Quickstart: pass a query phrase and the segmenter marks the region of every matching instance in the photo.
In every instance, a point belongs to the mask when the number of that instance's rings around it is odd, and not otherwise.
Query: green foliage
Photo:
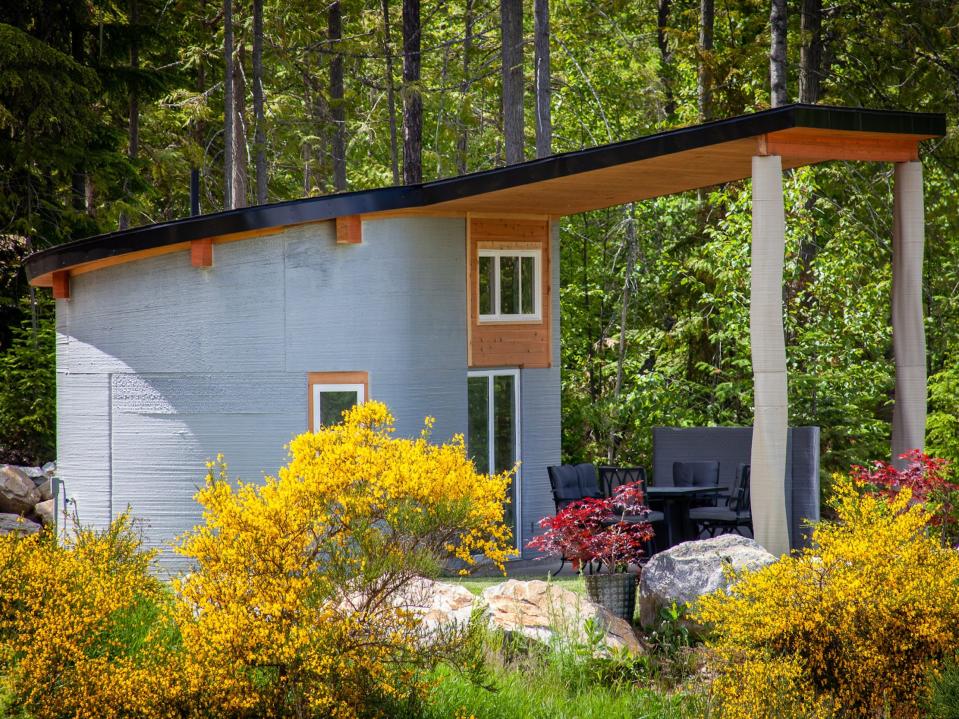
[[[39,304],[36,332],[29,318],[24,320],[20,327],[14,329],[12,345],[0,356],[0,454],[4,461],[22,464],[41,464],[54,458],[56,440],[55,407],[56,378],[55,369],[55,330],[51,302],[47,300]]]
[[[927,718],[932,719],[959,719],[959,664],[953,660],[945,663],[940,670],[934,673],[930,682],[930,695],[927,707]]]
[[[948,359],[941,371],[930,376],[928,380],[929,394],[929,414],[927,420],[927,450],[930,454],[948,459],[954,467],[959,467],[959,361],[959,357],[953,356]]]

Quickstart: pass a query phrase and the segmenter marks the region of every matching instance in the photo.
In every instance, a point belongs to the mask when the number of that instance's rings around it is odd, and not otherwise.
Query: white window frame
[[[484,323],[498,322],[502,323],[515,322],[537,322],[542,320],[542,250],[538,248],[534,249],[500,248],[479,248],[476,278],[476,292],[479,322]],[[533,292],[534,310],[533,314],[505,314],[501,312],[500,261],[501,257],[533,257],[534,277]],[[479,307],[480,265],[479,258],[488,257],[493,258],[492,292],[494,313],[490,314],[482,314]],[[520,302],[522,305],[522,262],[520,262],[519,280],[520,284]]]
[[[491,440],[494,436],[494,385],[493,378],[497,376],[510,376],[514,377],[515,436],[514,440],[515,452],[515,459],[519,464],[516,470],[513,480],[515,487],[515,500],[514,509],[515,527],[511,528],[514,532],[517,550],[521,551],[523,547],[522,484],[522,459],[521,436],[522,414],[520,388],[520,369],[468,370],[468,377],[487,377],[487,405],[488,409],[487,428],[487,436]],[[490,441],[488,448],[488,467],[492,473],[495,466],[494,456],[495,452],[494,442]]]
[[[365,403],[365,385],[358,383],[339,383],[321,384],[315,383],[312,385],[313,397],[313,431],[318,432],[323,426],[321,422],[322,413],[321,408],[321,396],[323,392],[347,392],[354,391],[357,395],[357,406]]]

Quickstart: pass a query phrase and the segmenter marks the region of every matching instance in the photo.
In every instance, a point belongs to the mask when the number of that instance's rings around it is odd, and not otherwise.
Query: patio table
[[[695,528],[689,517],[689,504],[693,498],[705,495],[717,495],[728,491],[727,487],[715,486],[649,486],[646,491],[646,500],[663,502],[666,521],[668,546],[672,547],[681,542],[695,539]]]

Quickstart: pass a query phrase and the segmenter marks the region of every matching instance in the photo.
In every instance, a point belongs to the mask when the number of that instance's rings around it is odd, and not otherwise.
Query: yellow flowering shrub
[[[841,479],[836,486],[838,522],[822,522],[815,528],[812,547],[741,578],[727,594],[721,592],[701,599],[698,619],[712,626],[710,642],[717,673],[714,689],[725,717],[911,717],[918,716],[925,692],[925,677],[959,647],[959,553],[943,546],[929,526],[930,514],[920,505],[911,506],[908,489],[892,500],[871,496],[860,496],[850,481]]]
[[[454,636],[433,636],[427,648],[415,617],[396,600],[417,576],[435,576],[444,557],[455,556],[468,565],[480,553],[501,566],[511,551],[511,539],[502,519],[510,475],[479,475],[466,455],[462,436],[443,446],[429,442],[429,423],[419,439],[394,438],[391,417],[385,405],[370,402],[346,412],[342,424],[296,437],[290,445],[291,462],[263,484],[229,483],[222,461],[215,462],[197,498],[204,508],[204,523],[183,538],[178,551],[195,561],[195,570],[177,583],[188,690],[194,704],[217,716],[371,716],[424,695],[423,669],[457,648]]]
[[[34,719],[73,718],[176,717],[175,632],[163,616],[170,596],[148,571],[151,555],[141,550],[139,538],[125,513],[103,532],[78,529],[59,544],[46,532],[24,537],[12,535],[0,536],[0,675],[7,704],[6,711],[12,714],[23,712]]]

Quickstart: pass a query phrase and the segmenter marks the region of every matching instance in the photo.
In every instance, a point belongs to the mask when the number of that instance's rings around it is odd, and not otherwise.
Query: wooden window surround
[[[468,364],[469,368],[498,367],[544,368],[552,365],[551,341],[550,222],[548,217],[525,216],[520,218],[479,216],[467,216],[467,262]],[[479,305],[479,255],[481,250],[510,250],[539,251],[538,303],[539,319],[505,319],[501,321],[480,320]]]
[[[344,391],[349,391],[353,388],[358,387],[362,388],[362,397],[360,403],[370,400],[368,372],[364,371],[349,371],[347,372],[311,372],[307,374],[308,394],[308,427],[310,432],[316,431],[320,428],[315,426],[314,414],[315,396],[316,390],[321,387],[325,391],[333,391],[327,388],[343,387]]]

